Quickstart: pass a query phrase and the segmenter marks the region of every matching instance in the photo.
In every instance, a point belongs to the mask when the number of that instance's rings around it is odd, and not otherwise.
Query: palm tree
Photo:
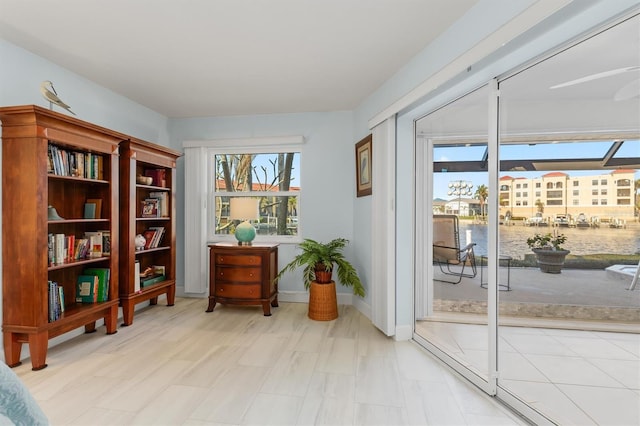
[[[544,203],[539,199],[537,199],[535,203],[538,212],[543,213],[544,211]]]
[[[481,205],[481,214],[484,218],[485,215],[484,206],[488,197],[488,189],[484,184],[480,184],[477,188],[473,197],[479,200]]]

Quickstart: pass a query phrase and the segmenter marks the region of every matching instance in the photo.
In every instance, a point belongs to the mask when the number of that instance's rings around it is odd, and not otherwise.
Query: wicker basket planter
[[[309,295],[308,317],[313,320],[324,321],[329,321],[338,318],[338,312],[336,290],[335,281],[331,281],[328,283],[319,283],[315,281],[310,282]]]

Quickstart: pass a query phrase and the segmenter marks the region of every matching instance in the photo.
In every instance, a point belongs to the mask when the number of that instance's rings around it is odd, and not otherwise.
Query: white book
[[[140,292],[141,287],[140,280],[140,265],[139,261],[135,261],[134,274],[135,277],[134,282],[134,293]]]

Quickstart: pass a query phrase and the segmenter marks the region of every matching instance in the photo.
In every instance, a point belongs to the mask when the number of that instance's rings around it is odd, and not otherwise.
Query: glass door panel
[[[487,122],[489,89],[484,87],[416,121],[416,149],[422,162],[418,167],[427,172],[417,174],[421,180],[416,182],[417,196],[424,208],[419,211],[417,228],[421,234],[417,239],[422,260],[417,263],[416,276],[420,277],[416,297],[416,334],[443,353],[454,367],[463,369],[485,384],[489,375],[489,330],[487,324],[487,288],[481,285],[481,269],[488,259],[487,241],[488,229],[486,200],[489,189],[487,166]]]
[[[630,291],[631,275],[622,271],[637,268],[639,259],[640,227],[638,220],[638,184],[640,177],[640,20],[635,17],[535,65],[500,83],[500,166],[499,211],[503,221],[499,228],[499,253],[511,257],[510,288],[499,291],[498,395],[523,401],[558,424],[639,424],[638,410],[629,410],[640,405],[640,334],[640,291]],[[542,236],[543,248],[536,254],[529,245],[537,234]]]

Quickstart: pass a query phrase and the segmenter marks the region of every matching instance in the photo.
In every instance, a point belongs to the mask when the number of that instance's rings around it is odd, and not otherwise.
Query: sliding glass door
[[[629,288],[640,260],[640,19],[637,15],[591,37],[461,97],[415,121],[415,152],[416,156],[415,339],[488,393],[499,397],[535,421],[563,424],[640,424],[640,378],[640,286]],[[540,250],[533,250],[535,241],[541,241]]]

